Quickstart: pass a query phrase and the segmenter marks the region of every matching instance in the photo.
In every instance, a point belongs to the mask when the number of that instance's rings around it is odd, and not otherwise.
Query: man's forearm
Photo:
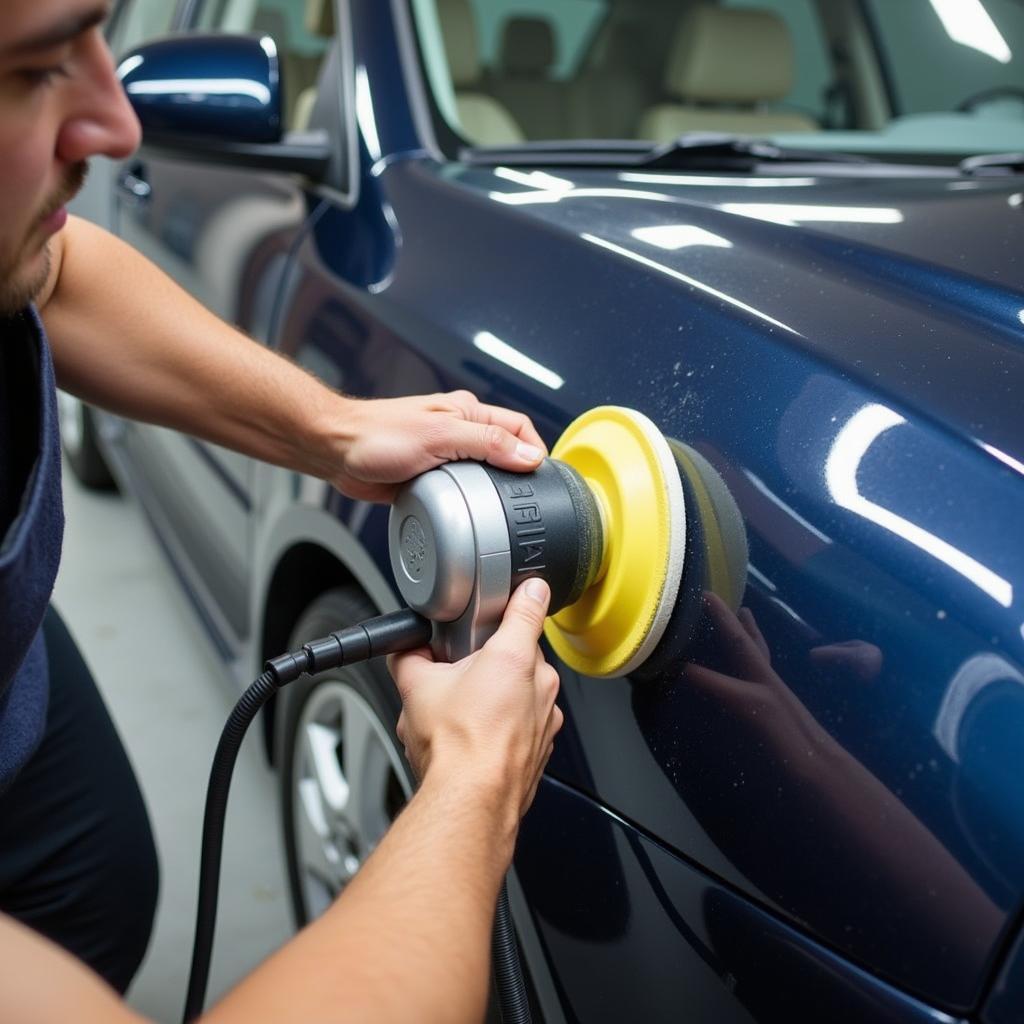
[[[206,310],[149,261],[110,234],[80,219],[71,218],[54,247],[57,260],[52,286],[44,296],[41,311],[50,337],[59,384],[85,400],[127,416],[173,427],[264,460],[324,477],[335,467],[327,456],[334,432],[340,450],[344,445],[345,410],[351,403],[290,362],[250,340]]]
[[[491,927],[497,892],[511,859],[518,814],[499,793],[438,770],[432,774],[335,905],[228,995],[205,1018],[216,1024],[288,1020],[404,1022],[415,1020],[466,1022],[481,1020],[486,1006]]]

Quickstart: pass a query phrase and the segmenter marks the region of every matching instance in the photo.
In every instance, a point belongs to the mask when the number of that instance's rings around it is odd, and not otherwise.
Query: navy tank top
[[[51,595],[59,564],[64,523],[56,394],[52,363],[43,327],[34,308],[29,308],[16,316],[0,319],[0,793],[7,787],[35,750],[44,731],[48,698],[47,661],[41,625]]]

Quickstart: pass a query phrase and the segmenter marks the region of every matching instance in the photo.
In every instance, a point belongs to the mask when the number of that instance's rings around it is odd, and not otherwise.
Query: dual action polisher
[[[571,423],[540,468],[528,474],[509,473],[475,461],[450,463],[419,476],[404,487],[392,508],[389,526],[390,557],[399,592],[411,608],[432,622],[432,647],[437,658],[453,662],[477,650],[497,628],[511,593],[525,578],[543,577],[553,592],[544,634],[559,658],[573,670],[591,677],[619,676],[662,665],[689,641],[698,618],[702,591],[712,589],[736,610],[745,586],[747,544],[740,513],[720,476],[697,451],[664,437],[652,421],[638,411],[612,406],[594,408]]]
[[[498,627],[512,591],[528,577],[542,577],[550,584],[552,596],[544,632],[558,657],[573,670],[591,677],[656,674],[671,668],[697,629],[703,591],[712,589],[736,611],[745,587],[747,544],[740,514],[721,477],[697,451],[663,435],[646,416],[626,408],[607,406],[589,411],[569,425],[547,460],[531,474],[511,474],[473,461],[451,463],[421,475],[403,488],[392,509],[389,527],[390,556],[398,587],[409,607],[346,627],[272,659],[238,701],[221,734],[211,771],[204,819],[196,929],[184,1020],[190,1023],[203,1008],[216,918],[223,831],[231,775],[244,734],[262,705],[282,687],[302,676],[431,643],[437,658],[453,662],[477,650]],[[503,1021],[529,1021],[528,1002],[504,888],[496,906],[493,946],[496,984]]]

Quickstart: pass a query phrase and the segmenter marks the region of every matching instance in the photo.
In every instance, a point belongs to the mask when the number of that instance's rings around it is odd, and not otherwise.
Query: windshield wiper
[[[1024,173],[1024,152],[1009,152],[1007,153],[984,154],[968,157],[960,162],[959,168],[963,174],[977,176],[997,176],[1012,175]]]
[[[872,162],[865,157],[833,151],[779,146],[769,140],[721,133],[687,132],[670,142],[651,149],[639,165],[648,168],[677,169],[746,169],[764,163],[795,163],[806,164],[833,163],[864,164]]]
[[[459,154],[465,162],[478,165],[591,166],[688,170],[728,170],[747,172],[766,163],[805,164],[836,163],[862,165],[874,162],[866,158],[827,150],[801,149],[779,146],[768,140],[721,133],[689,132],[668,143],[653,146],[648,142],[632,140],[549,140],[528,142],[506,146],[466,147]]]

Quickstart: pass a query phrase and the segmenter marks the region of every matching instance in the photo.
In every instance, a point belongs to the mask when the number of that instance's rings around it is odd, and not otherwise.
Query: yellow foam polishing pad
[[[552,456],[574,467],[597,498],[602,514],[605,552],[598,578],[576,602],[547,620],[544,632],[557,655],[573,670],[594,677],[623,676],[638,667],[651,654],[665,630],[676,601],[685,552],[686,518],[684,495],[675,458],[663,434],[649,418],[632,409],[603,405],[587,412],[571,423],[552,450]]]

